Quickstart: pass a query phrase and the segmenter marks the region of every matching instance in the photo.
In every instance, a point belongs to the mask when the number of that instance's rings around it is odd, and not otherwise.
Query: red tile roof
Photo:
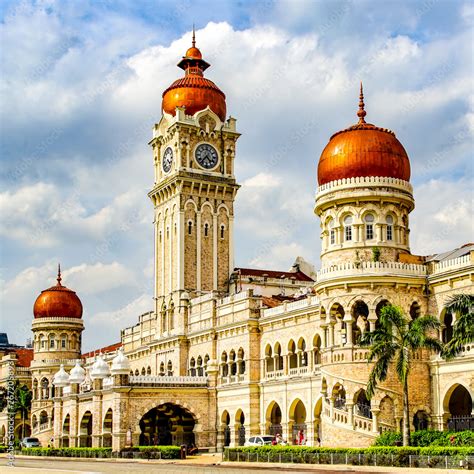
[[[117,349],[122,346],[122,342],[118,342],[111,345],[106,346],[99,349],[94,350],[84,354],[82,354],[82,358],[87,358],[92,357],[100,353],[106,353],[115,351]]]
[[[294,272],[276,271],[270,270],[254,269],[236,267],[233,272],[240,272],[241,275],[250,276],[266,277],[280,279],[280,278],[291,279],[295,279],[299,281],[313,282],[314,280],[304,273],[300,271]]]
[[[30,365],[34,355],[33,350],[32,348],[16,348],[11,351],[16,354],[17,360],[18,360],[17,365],[23,367],[30,367]]]

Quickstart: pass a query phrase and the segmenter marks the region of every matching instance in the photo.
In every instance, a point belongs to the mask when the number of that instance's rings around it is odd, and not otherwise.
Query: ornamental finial
[[[195,47],[196,42],[195,37],[195,26],[193,22],[193,26],[192,41],[192,47]]]
[[[366,112],[364,108],[365,104],[364,105],[363,85],[361,80],[360,87],[359,106],[359,111],[358,109],[357,115],[359,118],[359,124],[363,124],[366,123],[364,117],[366,116]]]
[[[60,263],[58,263],[58,267],[57,282],[58,286],[62,286],[61,283],[62,278],[61,277],[61,270]]]

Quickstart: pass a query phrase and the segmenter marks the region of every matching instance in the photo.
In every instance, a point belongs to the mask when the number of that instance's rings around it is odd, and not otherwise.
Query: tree
[[[15,400],[14,405],[14,409],[15,413],[21,413],[22,423],[21,439],[24,439],[25,419],[29,412],[31,408],[32,393],[26,385],[20,386],[18,380],[15,387],[14,398]]]
[[[368,363],[375,363],[370,373],[366,393],[369,400],[374,395],[378,382],[382,382],[387,378],[389,371],[393,364],[397,376],[402,386],[403,392],[403,446],[409,446],[410,430],[409,401],[408,378],[414,354],[422,348],[426,348],[441,353],[443,346],[439,340],[430,336],[430,332],[440,327],[440,322],[432,316],[424,316],[409,322],[405,316],[402,309],[393,305],[387,305],[381,311],[378,325],[374,331],[364,333],[360,341],[360,346],[369,347]]]
[[[459,294],[451,297],[446,303],[445,308],[448,313],[455,314],[457,315],[453,328],[453,335],[451,340],[447,342],[442,353],[443,357],[449,360],[456,356],[461,350],[463,345],[474,342],[474,295],[470,294]]]

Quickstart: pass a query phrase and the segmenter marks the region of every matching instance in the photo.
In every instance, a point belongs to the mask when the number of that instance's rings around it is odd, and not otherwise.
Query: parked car
[[[24,448],[41,447],[41,443],[40,443],[38,438],[30,437],[24,437],[20,444],[20,447]]]
[[[275,439],[275,436],[269,435],[259,435],[257,436],[253,436],[248,439],[248,440],[245,444],[245,446],[254,446],[271,445]]]

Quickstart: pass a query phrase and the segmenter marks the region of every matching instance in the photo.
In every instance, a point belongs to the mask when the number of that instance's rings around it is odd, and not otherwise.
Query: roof
[[[438,262],[449,260],[456,258],[461,257],[468,254],[472,251],[474,251],[474,243],[467,243],[459,247],[449,251],[437,254],[432,255],[427,257],[426,261],[429,262],[433,261]]]
[[[266,277],[280,279],[282,278],[287,279],[295,279],[299,281],[313,282],[314,280],[304,273],[300,271],[293,272],[281,271],[268,270],[256,269],[242,268],[238,267],[234,269],[234,272],[240,272],[241,275],[249,276]]]
[[[112,352],[116,350],[123,345],[122,344],[121,342],[118,342],[89,352],[88,353],[82,354],[82,358],[87,358],[92,357],[100,353],[104,354],[107,353]]]
[[[30,367],[32,359],[33,359],[34,353],[32,348],[16,348],[11,351],[11,352],[15,353],[18,361],[16,365],[23,367]]]
[[[285,302],[294,302],[303,299],[307,298],[307,295],[301,295],[296,297],[292,296],[280,295],[273,295],[270,297],[263,296],[262,299],[263,305],[267,307],[272,308],[280,305]]]

